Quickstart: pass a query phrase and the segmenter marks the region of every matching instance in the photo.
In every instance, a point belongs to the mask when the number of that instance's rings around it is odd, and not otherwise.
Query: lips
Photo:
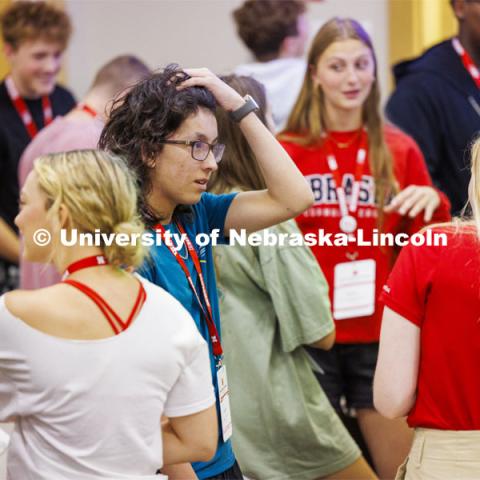
[[[206,190],[208,181],[208,179],[196,179],[194,183],[198,185],[201,188],[205,190]]]
[[[352,90],[350,91],[342,92],[344,96],[345,96],[350,99],[354,99],[355,98],[360,94],[360,90]]]

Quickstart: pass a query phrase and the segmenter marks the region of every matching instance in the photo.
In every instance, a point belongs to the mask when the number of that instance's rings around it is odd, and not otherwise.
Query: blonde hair
[[[469,202],[472,212],[472,220],[476,228],[477,235],[480,239],[480,136],[478,136],[471,146],[471,177],[469,187]]]
[[[471,165],[470,170],[471,176],[468,188],[468,200],[458,216],[452,218],[451,222],[447,222],[431,224],[423,228],[422,231],[433,228],[441,228],[448,229],[456,234],[462,233],[475,234],[480,240],[480,134],[474,139],[470,145],[470,151]]]
[[[392,157],[384,139],[384,130],[383,121],[379,111],[380,99],[380,93],[377,75],[377,61],[371,40],[361,25],[356,20],[345,18],[333,18],[324,24],[317,33],[312,43],[308,56],[308,66],[300,93],[290,115],[285,129],[280,135],[280,139],[291,141],[303,145],[315,145],[321,143],[327,129],[324,102],[324,95],[320,86],[316,88],[312,78],[311,69],[315,68],[319,59],[325,51],[332,43],[350,39],[359,40],[370,49],[375,63],[374,81],[370,92],[363,106],[362,119],[368,131],[369,139],[369,163],[375,182],[376,199],[378,206],[380,225],[382,217],[383,208],[389,196],[398,192],[398,185],[394,175]]]
[[[141,235],[145,229],[137,213],[137,192],[135,178],[121,158],[106,152],[95,150],[80,150],[41,156],[34,162],[34,170],[37,176],[40,189],[46,194],[48,214],[55,218],[62,204],[66,206],[70,215],[71,227],[76,229],[81,233],[95,233],[96,230],[106,234],[127,234],[131,237],[136,234]],[[101,247],[110,264],[127,267],[135,267],[141,264],[144,258],[145,250],[138,236],[137,241],[121,247],[115,242]]]

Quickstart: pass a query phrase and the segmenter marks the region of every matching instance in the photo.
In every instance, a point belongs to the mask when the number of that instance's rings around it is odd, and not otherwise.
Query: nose
[[[55,55],[50,55],[45,59],[44,66],[44,70],[49,73],[51,74],[55,74],[60,70],[61,62],[61,56]]]
[[[218,165],[216,161],[212,150],[210,150],[208,155],[206,159],[202,162],[202,166],[204,170],[207,170],[213,172],[217,170],[218,169]]]
[[[353,66],[352,66],[348,68],[348,75],[347,79],[350,84],[356,84],[358,80],[358,73],[355,67]]]
[[[19,218],[21,214],[21,212],[20,212],[15,216],[14,221],[14,223],[17,227],[18,228],[20,229]]]

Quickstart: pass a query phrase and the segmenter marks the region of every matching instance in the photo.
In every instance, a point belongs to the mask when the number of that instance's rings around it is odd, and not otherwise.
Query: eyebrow
[[[194,135],[196,138],[196,139],[207,142],[208,144],[208,137],[204,134],[199,132],[195,132]],[[218,135],[216,138],[210,143],[214,143],[218,141]]]
[[[327,61],[338,60],[344,61],[347,59],[344,57],[333,56],[328,58],[327,57]],[[352,58],[357,59],[364,57],[368,57],[368,53],[366,52],[364,53],[359,54],[356,56]]]

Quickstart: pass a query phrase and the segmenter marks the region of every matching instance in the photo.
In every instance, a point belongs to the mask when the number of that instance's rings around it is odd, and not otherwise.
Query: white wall
[[[84,94],[96,70],[115,55],[130,53],[136,54],[154,68],[161,68],[172,61],[190,67],[207,66],[218,73],[228,73],[235,65],[249,60],[249,53],[237,37],[231,13],[243,0],[66,0],[65,4],[73,19],[75,31],[67,57],[67,75],[70,86],[78,97]],[[309,14],[312,36],[324,21],[334,16],[350,16],[360,21],[372,36],[379,60],[380,82],[385,92],[388,75],[387,0],[324,0],[309,3]]]

